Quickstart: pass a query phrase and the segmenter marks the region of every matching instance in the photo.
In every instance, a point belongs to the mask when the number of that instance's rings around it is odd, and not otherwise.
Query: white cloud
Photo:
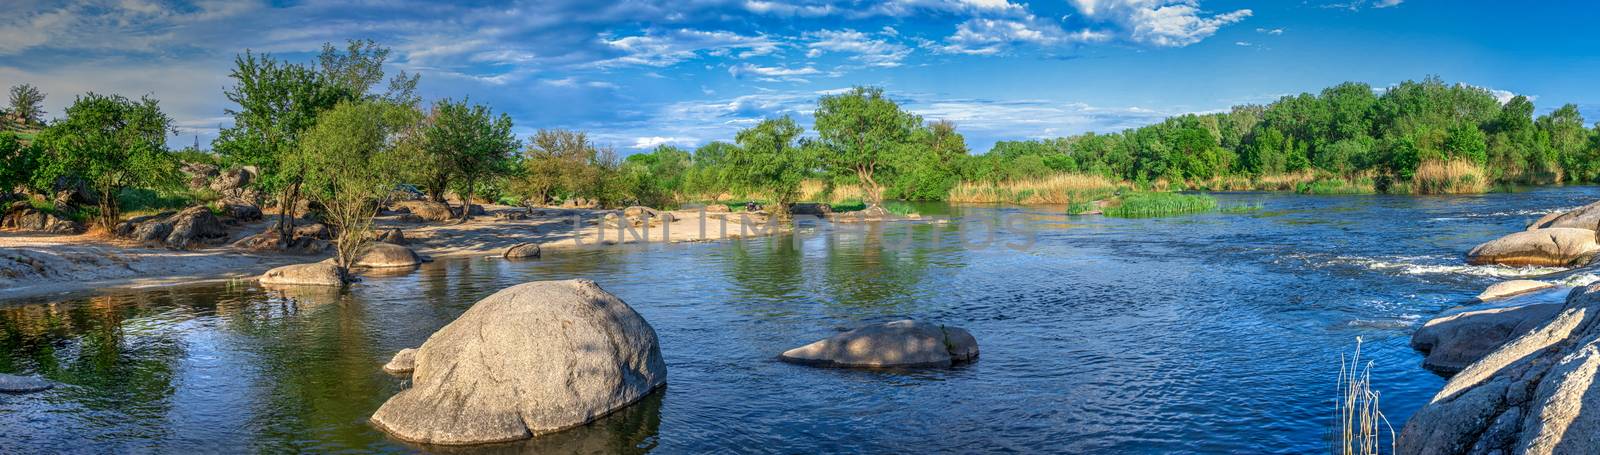
[[[1161,47],[1181,47],[1196,43],[1215,34],[1221,27],[1239,22],[1253,14],[1248,8],[1215,15],[1204,16],[1197,0],[1069,0],[1076,9],[1089,19],[1116,24],[1121,30],[1122,38],[1132,42]]]
[[[669,145],[692,146],[697,142],[691,138],[668,137],[654,136],[635,138],[631,148],[645,150],[652,149],[662,145]]]
[[[958,25],[956,33],[946,38],[944,45],[934,46],[934,51],[942,53],[976,55],[992,55],[1004,52],[1017,44],[1030,44],[1042,46],[1053,46],[1069,43],[1102,42],[1111,38],[1109,32],[1085,29],[1075,32],[1066,32],[1057,24],[1039,19],[1031,15],[1021,19],[970,19]]]
[[[604,68],[633,65],[664,67],[669,66],[704,55],[721,56],[735,56],[742,58],[770,55],[782,44],[764,35],[747,36],[725,31],[706,31],[686,29],[679,29],[672,32],[629,36],[613,38],[602,34],[602,42],[622,56],[595,62],[591,65]]]
[[[805,45],[809,49],[807,57],[816,58],[827,52],[834,52],[854,54],[850,58],[870,66],[881,67],[897,67],[913,50],[904,45],[873,38],[867,34],[849,29],[843,30],[822,30],[805,33],[802,39],[811,41]]]
[[[1252,43],[1244,41],[1236,41],[1234,44],[1238,46],[1242,46],[1247,47],[1252,46]]]
[[[1486,91],[1491,95],[1495,97],[1498,102],[1503,105],[1508,102],[1513,98],[1520,95],[1512,91],[1463,83],[1458,83],[1460,86],[1476,88]],[[1528,95],[1522,95],[1530,101],[1536,100],[1538,96]]]
[[[1378,0],[1372,5],[1376,8],[1386,8],[1400,5],[1404,0]]]
[[[1270,35],[1282,35],[1286,29],[1280,28],[1270,28],[1272,29],[1264,28],[1256,28],[1255,32]]]

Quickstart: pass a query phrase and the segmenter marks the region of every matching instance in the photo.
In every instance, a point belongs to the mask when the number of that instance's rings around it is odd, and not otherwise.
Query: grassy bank
[[[955,187],[949,195],[949,202],[970,203],[1054,204],[1073,205],[1104,199],[1113,195],[1124,186],[1100,176],[1076,174],[1061,174],[1045,178],[1000,182],[964,182]]]
[[[1217,208],[1217,202],[1214,197],[1202,194],[1189,194],[1154,192],[1130,193],[1119,197],[1105,208],[1103,213],[1107,216],[1129,218],[1163,216],[1181,214],[1207,212]]]

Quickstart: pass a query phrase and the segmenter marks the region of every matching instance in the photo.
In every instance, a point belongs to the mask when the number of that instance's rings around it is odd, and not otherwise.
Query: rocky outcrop
[[[1468,253],[1468,261],[1474,265],[1497,264],[1523,266],[1572,266],[1585,264],[1600,251],[1600,245],[1596,241],[1596,232],[1587,229],[1567,228],[1549,228],[1537,230],[1517,232],[1477,246]]]
[[[28,206],[26,202],[21,202],[22,207],[13,206],[14,208],[5,213],[0,215],[0,229],[57,234],[75,234],[82,231],[83,227],[74,221],[54,213],[41,211]]]
[[[851,330],[783,353],[780,357],[784,361],[821,366],[887,368],[946,367],[956,362],[971,360],[978,356],[978,347],[975,338],[964,329],[910,320],[901,320]]]
[[[1594,393],[1600,360],[1600,284],[1573,290],[1557,314],[1518,337],[1507,342],[1453,376],[1435,396],[1409,419],[1398,438],[1398,454],[1581,454],[1600,453],[1600,393]]]
[[[653,328],[622,301],[588,280],[531,282],[507,288],[477,302],[461,316],[431,336],[416,352],[411,387],[395,395],[380,407],[371,419],[375,426],[402,440],[430,444],[475,444],[518,440],[579,426],[634,403],[665,383],[666,369]]]
[[[1595,230],[1600,227],[1600,202],[1596,202],[1565,212],[1557,212],[1545,215],[1529,226],[1528,230],[1534,230],[1554,228],[1577,228]]]
[[[338,266],[329,261],[307,264],[298,264],[279,267],[269,270],[259,278],[259,282],[264,285],[311,286],[343,286],[345,282],[344,275]]]
[[[184,249],[205,244],[219,244],[227,239],[228,233],[225,226],[207,207],[197,206],[182,210],[166,221],[171,224],[171,231],[165,239],[166,245],[173,248]]]
[[[397,228],[390,228],[376,231],[375,236],[375,240],[379,242],[401,245],[405,244],[406,241],[402,230]]]
[[[253,176],[250,172],[244,169],[235,168],[223,171],[213,178],[209,184],[209,188],[220,193],[228,194],[242,189],[251,183]]]
[[[509,248],[503,253],[503,257],[507,259],[516,259],[537,258],[541,256],[541,249],[539,245],[535,243],[520,243]]]
[[[398,351],[392,359],[381,368],[388,374],[399,376],[409,376],[414,370],[416,348],[407,348]]]
[[[1555,284],[1533,280],[1510,280],[1491,285],[1475,297],[1479,301],[1486,301],[1506,298],[1552,288]]]
[[[241,222],[253,222],[263,219],[263,213],[260,208],[253,204],[235,201],[222,204],[222,211],[225,217]]]
[[[1525,333],[1553,317],[1563,306],[1558,303],[1535,303],[1526,305],[1467,311],[1436,318],[1425,323],[1412,337],[1411,346],[1427,355],[1422,365],[1431,370],[1446,373],[1454,373],[1477,361],[1509,340]]]
[[[824,203],[794,203],[789,208],[790,215],[800,215],[813,216],[825,218],[833,214],[832,206]]]
[[[429,201],[411,200],[405,201],[398,201],[392,204],[393,208],[399,212],[402,208],[405,213],[413,215],[424,221],[438,222],[450,220],[453,215],[452,210],[443,203]]]
[[[47,390],[54,387],[55,383],[37,376],[22,376],[6,374],[0,374],[0,393],[7,393],[16,394],[37,392]]]
[[[421,264],[422,260],[414,251],[404,246],[380,242],[372,242],[364,248],[355,261],[354,266],[374,268],[409,267]]]

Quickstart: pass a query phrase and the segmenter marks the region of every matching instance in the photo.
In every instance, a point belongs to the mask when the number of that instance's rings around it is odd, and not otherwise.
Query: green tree
[[[945,121],[931,123],[927,128],[918,128],[914,133],[911,141],[904,145],[907,149],[896,154],[891,165],[900,170],[890,184],[889,193],[893,198],[909,200],[943,200],[958,182],[959,173],[968,152],[964,139],[956,130],[953,123]]]
[[[0,132],[0,200],[5,200],[20,186],[32,184],[34,171],[38,163],[38,147],[28,144],[24,144],[14,132]]]
[[[789,205],[796,201],[800,194],[800,184],[815,164],[809,151],[797,145],[796,140],[805,131],[788,116],[778,118],[765,120],[755,126],[738,132],[736,136],[738,147],[729,149],[729,178],[737,189],[745,191],[762,191],[774,198],[775,212],[786,217]]]
[[[512,132],[512,121],[506,113],[495,116],[486,105],[469,105],[467,100],[456,102],[445,98],[436,103],[422,134],[422,147],[428,154],[439,158],[439,164],[446,166],[453,178],[459,182],[462,195],[462,208],[459,221],[470,219],[472,200],[478,182],[495,178],[511,172],[514,163],[513,154],[522,146]]]
[[[120,219],[117,197],[125,188],[171,184],[177,176],[176,163],[166,151],[166,136],[174,132],[171,119],[161,111],[156,100],[146,97],[136,101],[118,95],[104,96],[92,92],[78,98],[66,111],[66,118],[56,121],[40,133],[37,140],[50,154],[40,162],[41,168],[35,180],[53,181],[57,177],[74,176],[85,180],[97,194],[98,215],[97,222],[103,228],[110,228]]]
[[[304,160],[306,194],[324,207],[327,221],[335,228],[336,261],[341,269],[348,269],[368,242],[373,218],[381,202],[398,182],[394,170],[398,166],[396,146],[421,116],[414,108],[384,101],[346,101],[321,115],[316,125],[305,132],[300,145],[305,151],[297,157]]]
[[[36,87],[30,84],[20,84],[10,88],[9,111],[25,126],[42,124],[44,114],[43,105],[46,95]]]
[[[513,186],[514,191],[531,204],[544,204],[558,197],[564,198],[574,196],[581,186],[591,178],[587,175],[593,172],[589,167],[597,152],[585,133],[565,130],[539,130],[531,139],[519,158],[521,171]]]
[[[846,93],[821,97],[815,115],[815,125],[821,140],[818,149],[822,161],[834,174],[853,174],[858,180],[869,205],[880,205],[883,199],[882,187],[879,180],[888,169],[887,164],[893,160],[893,154],[904,151],[914,129],[921,125],[921,118],[901,110],[895,102],[885,97],[881,88],[871,87],[856,87]]]

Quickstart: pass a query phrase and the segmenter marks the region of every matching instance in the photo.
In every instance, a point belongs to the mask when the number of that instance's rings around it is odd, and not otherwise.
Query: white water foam
[[[1449,261],[1461,261],[1458,257],[1399,256],[1388,258],[1373,258],[1338,256],[1328,262],[1356,265],[1370,270],[1391,272],[1407,275],[1432,275],[1453,274],[1501,278],[1520,278],[1558,272],[1566,269],[1550,267],[1516,267],[1500,265],[1484,265],[1450,264]]]

